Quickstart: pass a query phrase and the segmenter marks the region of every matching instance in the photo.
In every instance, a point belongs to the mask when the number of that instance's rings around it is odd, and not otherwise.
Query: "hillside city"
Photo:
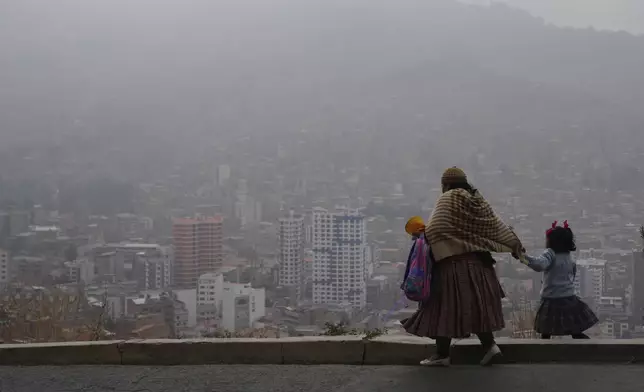
[[[0,169],[0,340],[4,343],[123,339],[315,336],[363,331],[373,334],[404,335],[399,321],[414,313],[418,304],[406,300],[400,288],[411,243],[404,224],[412,215],[428,218],[441,191],[440,176],[447,167],[458,166],[518,236],[530,255],[543,252],[545,232],[553,222],[568,220],[577,238],[575,292],[595,311],[601,322],[586,333],[596,339],[644,338],[644,125],[644,37],[628,32],[554,26],[521,10],[503,4],[469,5],[449,0],[353,0],[253,2],[252,12],[241,2],[164,2],[140,0],[130,8],[114,2],[65,1],[43,13],[38,2],[11,2],[0,13]],[[532,322],[540,301],[541,276],[506,254],[497,254],[495,267],[505,293],[503,338],[536,338]]]
[[[407,219],[414,215],[430,216],[433,200],[439,194],[434,182],[378,182],[368,188],[361,185],[369,170],[341,170],[331,180],[304,172],[299,175],[280,176],[278,166],[290,158],[286,149],[280,147],[273,156],[262,157],[263,170],[275,173],[258,179],[240,176],[245,171],[227,163],[210,168],[211,180],[189,193],[179,177],[173,176],[164,182],[138,184],[137,211],[100,215],[59,212],[55,193],[49,205],[13,206],[0,211],[2,304],[0,326],[4,342],[141,338],[182,338],[240,336],[272,337],[323,335],[330,324],[367,331],[376,330],[402,335],[399,321],[415,311],[416,304],[406,301],[400,287],[411,242],[403,228]],[[553,189],[547,185],[557,180],[547,171],[485,170],[481,154],[467,166],[473,180],[508,224],[512,225],[530,253],[542,251],[544,231],[553,220],[569,219],[576,232],[578,250],[576,287],[578,295],[592,305],[602,322],[588,333],[597,338],[631,338],[644,336],[642,278],[642,250],[638,223],[643,221],[644,202],[631,192],[601,192],[587,188],[579,178],[574,191]],[[508,255],[496,255],[496,268],[507,296],[504,300],[506,328],[499,336],[534,338],[531,325],[538,303],[541,275],[530,271]],[[515,183],[532,182],[529,195],[500,184],[510,180]],[[182,208],[164,209],[180,197]]]

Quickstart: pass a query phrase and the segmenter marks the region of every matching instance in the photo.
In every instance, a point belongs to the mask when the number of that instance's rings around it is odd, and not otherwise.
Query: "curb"
[[[357,336],[267,339],[210,339],[188,340],[141,340],[0,345],[0,366],[75,365],[158,365],[257,364],[288,364],[389,365],[415,365],[434,351],[433,341],[414,337],[380,337],[367,341]],[[580,341],[554,340],[548,341],[508,339],[499,339],[498,343],[503,353],[503,363],[588,363],[625,364],[644,363],[644,340],[592,340]],[[477,340],[468,339],[456,342],[452,352],[452,364],[478,364],[483,354]]]

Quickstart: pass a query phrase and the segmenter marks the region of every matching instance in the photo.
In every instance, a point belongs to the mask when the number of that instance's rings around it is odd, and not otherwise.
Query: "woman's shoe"
[[[495,344],[494,344],[488,350],[483,358],[480,363],[483,366],[487,366],[493,364],[494,360],[502,355],[500,348]]]
[[[427,359],[422,360],[420,363],[421,366],[434,367],[449,367],[450,365],[450,358],[448,357],[442,358],[438,356],[435,355]]]

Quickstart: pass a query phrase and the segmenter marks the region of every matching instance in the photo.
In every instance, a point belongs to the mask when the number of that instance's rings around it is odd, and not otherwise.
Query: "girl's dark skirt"
[[[434,263],[433,268],[432,285],[430,289],[430,297],[427,303],[421,305],[415,314],[401,323],[407,332],[417,336],[435,338],[439,337],[460,338],[466,338],[473,334],[498,331],[505,327],[501,300],[505,296],[492,264],[483,261],[478,254],[471,253],[452,257]]]
[[[563,336],[576,334],[580,334],[597,324],[599,320],[593,311],[580,299],[576,296],[572,296],[561,298],[543,298],[535,319],[535,331],[541,334],[556,336]]]

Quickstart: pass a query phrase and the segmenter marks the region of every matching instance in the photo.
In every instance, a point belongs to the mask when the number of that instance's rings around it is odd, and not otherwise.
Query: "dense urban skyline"
[[[594,338],[644,337],[641,239],[638,230],[644,222],[644,113],[644,80],[644,37],[626,33],[556,27],[521,10],[504,6],[472,7],[453,1],[380,0],[318,1],[277,0],[251,6],[249,2],[193,0],[181,3],[136,0],[127,7],[119,2],[66,0],[44,11],[35,1],[7,2],[0,14],[0,229],[0,283],[6,300],[0,312],[3,341],[30,341],[127,338],[318,335],[339,322],[361,329],[402,333],[398,323],[415,305],[400,305],[400,285],[411,240],[403,228],[410,216],[428,217],[440,192],[440,175],[445,168],[458,165],[533,253],[543,250],[545,229],[555,220],[569,220],[578,239],[576,290],[600,316],[601,322],[591,333]],[[539,299],[540,277],[505,255],[496,255],[498,272],[508,296],[504,301],[505,337],[533,337],[518,315],[532,313]],[[37,313],[37,334],[24,326],[24,308]],[[570,24],[598,23],[579,14]],[[625,20],[615,25],[636,33]],[[24,303],[23,291],[31,293],[32,302]],[[46,305],[57,301],[60,315]]]

